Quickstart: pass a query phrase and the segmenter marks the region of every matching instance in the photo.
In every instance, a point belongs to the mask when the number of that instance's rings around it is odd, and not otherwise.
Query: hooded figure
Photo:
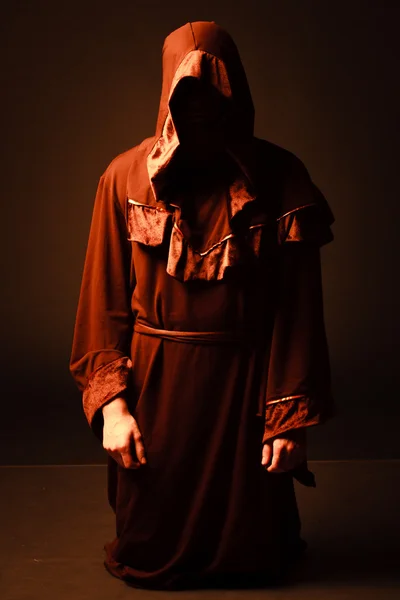
[[[105,543],[105,566],[110,573],[141,588],[173,589],[192,579],[236,574],[272,578],[299,557],[307,544],[301,537],[293,478],[310,487],[317,484],[305,461],[290,471],[271,473],[260,465],[262,445],[276,436],[322,423],[335,414],[323,310],[320,246],[332,241],[333,213],[302,162],[292,152],[254,136],[254,109],[245,73],[235,44],[227,32],[213,22],[187,23],[166,37],[163,48],[163,82],[155,135],[116,157],[101,176],[95,200],[77,310],[69,370],[81,392],[86,419],[100,443],[103,439],[104,407],[121,397],[139,426],[148,462],[137,469],[124,468],[108,453],[108,498],[116,518],[116,539]]]

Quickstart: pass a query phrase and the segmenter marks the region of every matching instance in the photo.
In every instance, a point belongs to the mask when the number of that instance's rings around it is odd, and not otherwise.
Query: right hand
[[[103,433],[103,446],[108,453],[123,467],[136,469],[147,462],[146,459],[142,436],[137,422],[128,409],[126,402],[123,398],[116,398],[102,408],[104,422]],[[133,455],[132,449],[135,449],[136,456]]]

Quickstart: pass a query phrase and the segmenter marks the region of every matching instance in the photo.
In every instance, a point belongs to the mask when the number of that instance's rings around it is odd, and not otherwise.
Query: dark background
[[[2,207],[1,250],[2,263],[1,420],[1,464],[104,463],[107,456],[85,420],[78,391],[68,369],[74,321],[97,180],[113,157],[154,134],[161,84],[161,49],[165,36],[188,21],[214,20],[229,31],[238,45],[256,107],[256,135],[293,151],[306,165],[312,177],[327,198],[335,216],[335,241],[322,249],[326,327],[330,348],[337,417],[324,425],[309,429],[309,458],[315,460],[399,458],[399,380],[400,376],[398,264],[399,198],[399,66],[398,27],[400,12],[394,2],[268,0],[164,2],[118,0],[89,2],[72,0],[66,2],[16,1],[3,4],[1,22]]]

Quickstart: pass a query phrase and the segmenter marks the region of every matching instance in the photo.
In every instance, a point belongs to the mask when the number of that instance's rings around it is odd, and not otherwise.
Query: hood
[[[246,75],[236,46],[230,35],[221,27],[214,22],[200,21],[187,23],[167,36],[164,42],[162,53],[162,87],[155,134],[156,141],[147,158],[147,169],[151,185],[156,201],[161,201],[163,188],[168,176],[168,167],[176,154],[181,142],[176,124],[176,114],[172,109],[173,102],[185,78],[192,78],[212,87],[217,93],[226,108],[225,114],[223,142],[224,149],[239,165],[246,179],[246,189],[253,184],[249,159],[254,133],[254,107]]]

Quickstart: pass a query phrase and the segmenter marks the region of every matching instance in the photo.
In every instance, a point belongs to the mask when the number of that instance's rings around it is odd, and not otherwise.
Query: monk
[[[76,318],[69,371],[82,392],[83,408],[89,425],[107,453],[108,500],[116,518],[115,539],[105,543],[105,568],[113,575],[138,588],[169,589],[222,584],[264,585],[278,581],[303,554],[308,543],[303,539],[293,480],[315,488],[315,476],[307,468],[307,428],[335,416],[327,341],[324,323],[320,247],[332,240],[333,213],[302,162],[288,150],[254,136],[254,109],[247,80],[236,46],[229,34],[214,22],[187,23],[166,37],[163,49],[163,83],[155,135],[116,157],[101,176],[94,206]]]

